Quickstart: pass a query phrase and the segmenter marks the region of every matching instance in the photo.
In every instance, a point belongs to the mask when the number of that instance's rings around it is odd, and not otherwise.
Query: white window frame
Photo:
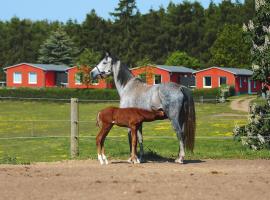
[[[207,76],[203,77],[203,88],[212,88],[212,77],[210,76]],[[206,83],[205,77],[206,78],[210,78],[211,80],[211,85],[210,86],[206,86],[205,82]]]
[[[20,72],[14,72],[13,75],[13,83],[16,84],[21,84],[22,82],[22,73]]]
[[[82,83],[80,79],[80,76],[77,72],[74,77],[75,83],[75,85],[82,85]]]
[[[154,78],[153,76],[154,82],[153,80],[154,84],[154,85],[162,83],[162,75],[160,74],[154,74]],[[155,83],[155,82],[156,78],[155,80],[156,76],[160,76],[160,83]]]
[[[219,79],[219,88],[221,86],[220,81],[221,83],[221,78],[225,78],[226,80],[225,86],[227,83],[227,77],[225,76],[220,76]]]
[[[37,84],[37,73],[35,72],[29,72],[28,75],[28,83],[31,84]],[[35,80],[31,80],[31,75],[35,75]],[[32,78],[33,78],[33,77],[32,76]]]

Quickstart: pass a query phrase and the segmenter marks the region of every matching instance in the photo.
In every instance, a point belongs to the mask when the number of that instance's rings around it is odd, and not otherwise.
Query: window
[[[224,85],[228,84],[227,83],[227,78],[225,77],[219,77],[219,86]]]
[[[143,82],[146,82],[146,74],[144,73],[145,74],[140,74],[139,76]]]
[[[204,88],[211,88],[212,86],[211,81],[211,77],[204,77],[204,79],[203,84]]]
[[[76,75],[75,73],[75,84],[78,85],[82,84],[81,81],[81,74],[77,73]]]
[[[33,72],[30,72],[28,75],[28,83],[31,84],[36,84],[37,82],[37,74]]]
[[[13,83],[22,83],[22,73],[20,72],[14,72],[13,77]]]
[[[239,79],[240,84],[240,88],[242,88],[243,87],[242,78],[241,76]]]
[[[95,80],[91,79],[91,84],[94,85],[98,85],[99,83],[98,79],[93,79]]]
[[[253,84],[254,88],[257,88],[257,84],[256,83],[258,82],[254,81],[253,80]]]
[[[160,84],[161,82],[161,75],[154,75],[154,84]]]

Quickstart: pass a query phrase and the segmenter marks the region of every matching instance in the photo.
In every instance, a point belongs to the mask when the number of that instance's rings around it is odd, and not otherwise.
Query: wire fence
[[[46,151],[47,146],[50,147],[55,154],[64,146],[68,150],[71,129],[70,108],[70,99],[44,98],[30,98],[0,97],[3,100],[9,99],[16,100],[25,100],[30,102],[29,104],[21,102],[15,105],[7,103],[6,108],[0,111],[0,158],[7,153],[16,154],[20,151],[19,157],[27,151],[31,151],[31,147],[35,146],[36,151]],[[219,141],[226,141],[233,140],[233,130],[236,125],[244,125],[248,122],[249,114],[228,114],[220,113],[212,115],[206,119],[198,113],[197,129],[196,140]],[[90,142],[93,146],[90,148],[95,148],[95,138],[99,130],[96,126],[95,113],[91,113],[91,109],[99,110],[99,103],[117,103],[117,100],[78,100],[83,103],[80,113],[80,118],[78,122],[79,126],[79,136],[80,140]],[[178,140],[169,121],[167,120],[153,122],[149,124],[145,124],[143,129],[144,135],[144,140],[162,141],[161,143],[168,140]],[[127,130],[122,128],[114,127],[107,138],[113,141],[118,141],[127,140]],[[57,102],[55,106],[54,108],[47,107],[41,103],[36,108],[34,103],[32,106],[32,101],[46,101]],[[264,115],[263,119],[269,119],[270,116]],[[85,111],[87,108],[91,116]],[[61,105],[57,103],[62,101]],[[213,98],[208,100],[214,101]],[[105,105],[101,104],[101,108]],[[39,109],[44,106],[46,108]],[[198,103],[204,103],[205,101]],[[44,113],[47,113],[45,117]]]

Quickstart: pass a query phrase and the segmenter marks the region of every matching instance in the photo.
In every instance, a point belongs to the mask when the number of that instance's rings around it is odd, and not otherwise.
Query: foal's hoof
[[[133,164],[137,164],[141,163],[139,159],[138,158],[134,158],[130,157],[128,160],[129,163]]]

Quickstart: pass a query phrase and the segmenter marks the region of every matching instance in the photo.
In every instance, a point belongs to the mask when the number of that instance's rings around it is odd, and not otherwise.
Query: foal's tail
[[[102,121],[100,119],[100,112],[98,112],[96,119],[96,126],[100,128],[102,127]]]
[[[193,152],[195,140],[196,125],[196,121],[195,108],[194,101],[191,93],[189,89],[185,87],[182,87],[181,89],[185,97],[184,104],[184,126],[185,144],[186,148],[192,152]]]

